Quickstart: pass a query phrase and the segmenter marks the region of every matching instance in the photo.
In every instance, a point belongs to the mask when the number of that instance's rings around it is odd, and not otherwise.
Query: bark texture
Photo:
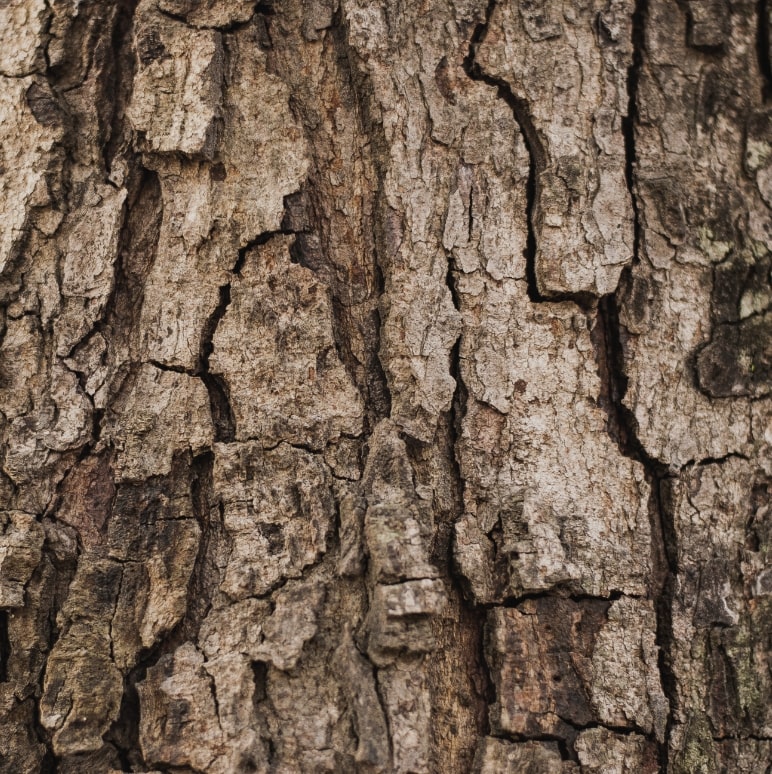
[[[755,774],[772,770],[772,10],[767,0],[273,0],[3,0],[0,4],[0,679],[0,773],[102,772],[336,772],[520,774]]]

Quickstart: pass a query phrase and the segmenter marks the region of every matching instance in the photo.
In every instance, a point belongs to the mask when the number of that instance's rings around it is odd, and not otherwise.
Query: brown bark
[[[772,768],[772,80],[769,3],[746,0],[428,0],[422,4],[365,0],[78,0],[8,0],[0,4],[0,209],[5,217],[0,245],[0,772],[583,772],[762,772]]]

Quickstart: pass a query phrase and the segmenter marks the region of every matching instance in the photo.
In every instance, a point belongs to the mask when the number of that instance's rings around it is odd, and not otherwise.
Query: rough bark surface
[[[767,0],[273,0],[3,0],[0,11],[0,773],[271,772],[755,774],[772,770],[772,10]]]

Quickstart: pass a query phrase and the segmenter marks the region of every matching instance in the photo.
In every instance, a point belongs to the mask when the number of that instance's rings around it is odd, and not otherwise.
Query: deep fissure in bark
[[[181,633],[186,639],[192,639],[197,636],[201,623],[211,607],[211,597],[214,583],[219,577],[219,571],[212,551],[216,537],[215,532],[221,528],[219,521],[213,520],[211,515],[217,511],[213,507],[213,476],[214,454],[210,450],[194,458],[192,464],[191,487],[191,497],[194,513],[200,528],[199,547],[188,587],[186,607],[186,612],[179,624]]]
[[[109,133],[102,146],[102,154],[105,170],[110,174],[113,161],[122,141],[125,142],[125,110],[130,100],[135,70],[135,61],[132,48],[132,30],[135,12],[139,0],[122,0],[119,5],[119,10],[112,38],[111,50],[116,53],[109,75],[105,80],[103,94],[105,107],[110,111],[108,126]]]
[[[6,682],[8,674],[7,666],[11,651],[11,645],[9,637],[8,624],[8,612],[0,609],[0,683]]]
[[[146,670],[132,670],[124,681],[124,686],[118,718],[113,726],[105,736],[106,740],[113,745],[118,755],[121,765],[125,770],[130,771],[135,767],[145,768],[145,764],[141,755],[139,741],[139,728],[140,710],[138,693],[136,687],[137,683],[144,679]]]
[[[619,319],[617,292],[599,298],[597,324],[602,340],[599,361],[602,390],[599,403],[608,411],[608,432],[618,445],[622,454],[641,463],[651,492],[648,505],[652,538],[652,576],[650,590],[656,613],[656,640],[658,648],[658,666],[663,690],[670,706],[664,740],[658,743],[659,763],[662,773],[667,774],[669,762],[668,748],[676,695],[675,678],[670,664],[673,641],[672,612],[675,579],[676,533],[671,510],[663,500],[662,487],[669,474],[668,467],[650,456],[639,439],[636,419],[624,402],[628,384],[625,368],[623,332]],[[633,53],[627,81],[628,103],[627,115],[622,120],[625,154],[625,176],[633,213],[633,267],[640,263],[641,225],[636,186],[636,134],[638,118],[638,90],[644,62],[648,0],[636,0],[632,20],[632,35]],[[627,266],[623,271],[618,287],[623,287],[632,270]]]
[[[111,292],[104,306],[103,313],[85,336],[75,343],[67,356],[71,358],[88,343],[96,334],[101,333],[107,338],[128,337],[136,324],[137,316],[142,304],[144,281],[152,266],[159,237],[163,211],[160,183],[157,173],[142,166],[137,156],[133,156],[127,186],[130,192],[124,205],[124,215],[115,265],[115,275]]]
[[[476,60],[476,52],[484,42],[492,16],[498,0],[489,0],[485,13],[485,19],[477,25],[470,41],[469,50],[463,64],[465,72],[471,79],[482,82],[496,89],[497,97],[504,100],[512,111],[516,122],[520,129],[529,159],[529,170],[526,191],[526,217],[527,229],[525,253],[527,290],[529,299],[535,303],[551,300],[562,300],[559,298],[548,298],[541,293],[538,286],[535,264],[537,248],[536,229],[534,219],[539,192],[538,185],[538,175],[544,164],[544,153],[541,141],[531,119],[526,101],[514,93],[508,83],[503,79],[495,77],[485,72]]]
[[[487,609],[492,609],[497,607],[514,609],[529,601],[543,599],[547,597],[555,597],[576,602],[591,601],[595,602],[602,601],[613,602],[625,597],[635,599],[641,597],[631,594],[624,594],[620,591],[614,590],[602,597],[590,594],[576,593],[570,583],[559,583],[552,586],[549,591],[528,592],[515,596],[504,597],[502,601],[483,605]]]
[[[659,649],[658,664],[663,690],[671,707],[664,741],[658,744],[660,765],[666,774],[668,763],[668,743],[675,699],[675,680],[670,664],[670,655],[673,642],[672,611],[675,577],[675,558],[677,554],[676,533],[671,510],[663,499],[662,486],[671,474],[668,467],[649,455],[638,438],[636,420],[632,413],[624,404],[623,400],[627,390],[627,379],[624,368],[624,352],[615,293],[600,298],[598,306],[597,333],[602,339],[596,347],[599,352],[598,362],[601,373],[602,393],[598,402],[608,412],[608,430],[623,455],[639,462],[643,465],[650,492],[648,507],[652,539],[652,576],[650,590],[656,613],[656,641]]]
[[[476,60],[476,52],[484,41],[497,0],[489,0],[484,20],[475,27],[463,68],[471,79],[483,82],[496,89],[496,95],[508,104],[520,129],[529,158],[526,200],[527,239],[525,248],[527,292],[531,303],[570,301],[576,303],[588,317],[596,312],[598,323],[592,331],[594,341],[599,332],[602,339],[596,349],[602,392],[598,400],[608,413],[608,430],[623,455],[642,463],[651,489],[649,505],[652,533],[652,593],[657,619],[656,641],[659,647],[659,668],[666,696],[671,703],[675,692],[673,676],[668,664],[672,630],[670,616],[673,576],[668,557],[674,554],[674,543],[667,547],[665,535],[674,540],[673,520],[664,511],[659,489],[661,481],[667,474],[666,467],[649,456],[637,436],[635,418],[623,403],[627,384],[615,293],[596,300],[591,294],[579,292],[545,296],[540,292],[536,272],[537,239],[534,218],[539,194],[538,181],[539,170],[543,166],[544,152],[525,100],[517,96],[506,81],[486,73]],[[637,94],[645,43],[646,0],[636,0],[632,23],[633,61],[628,70],[628,111],[621,121],[625,152],[625,177],[633,211],[634,245],[633,263],[639,263],[640,223],[635,187]],[[507,599],[495,606],[516,607],[529,599],[539,599],[549,596],[565,596],[576,601],[597,598],[557,587],[545,592],[537,592]],[[558,742],[562,760],[579,761],[571,739],[561,736],[544,737]],[[658,744],[660,763],[667,772],[668,734],[663,742]],[[642,729],[605,727],[616,732],[637,733],[653,738],[654,732],[645,733]],[[455,305],[459,308],[450,265],[447,279]],[[618,600],[623,594],[615,590],[607,597],[611,601]],[[668,717],[668,729],[672,713]]]
[[[627,113],[622,119],[621,126],[624,140],[625,158],[625,177],[633,214],[633,266],[640,261],[641,224],[636,189],[635,171],[636,167],[636,124],[638,120],[638,89],[644,62],[645,38],[645,24],[648,0],[636,0],[632,20],[632,62],[628,69],[627,82],[627,90],[628,100]]]
[[[216,329],[226,312],[231,300],[231,286],[229,282],[219,288],[219,300],[217,306],[205,325],[201,340],[198,372],[207,390],[209,397],[215,440],[219,442],[231,442],[235,440],[236,434],[235,420],[228,392],[227,385],[222,377],[210,371],[209,360],[214,348],[213,339]]]
[[[143,649],[137,654],[135,665],[126,671],[123,677],[123,689],[118,717],[104,736],[105,741],[113,745],[121,762],[128,769],[143,769],[148,766],[143,757],[140,744],[140,703],[137,685],[146,679],[148,670],[156,665],[163,656],[174,652],[177,647],[195,636],[210,606],[211,590],[206,587],[206,577],[216,577],[211,547],[213,527],[209,505],[213,459],[213,452],[206,452],[190,460],[176,459],[170,477],[180,475],[188,465],[189,469],[191,496],[194,514],[201,529],[196,557],[187,587],[185,612],[177,623],[158,638],[152,646]]]
[[[763,95],[766,102],[772,99],[772,61],[770,61],[770,51],[772,46],[770,26],[772,23],[772,15],[769,4],[770,0],[758,0],[757,6],[758,24],[758,34],[757,47],[760,70],[764,79]]]
[[[355,52],[349,41],[350,33],[343,12],[342,4],[338,4],[333,15],[329,32],[333,47],[337,52],[336,62],[345,83],[350,87],[354,100],[354,113],[358,131],[364,136],[367,147],[365,151],[375,173],[375,180],[370,183],[369,222],[363,226],[372,230],[373,286],[372,296],[373,302],[372,314],[374,335],[370,351],[367,375],[370,386],[367,393],[374,399],[372,409],[367,405],[364,430],[366,439],[379,420],[391,415],[391,393],[381,353],[382,329],[383,324],[381,302],[386,292],[386,268],[381,250],[385,244],[384,221],[383,215],[387,206],[385,198],[383,172],[378,165],[378,160],[387,145],[382,124],[371,115],[371,96],[367,92],[367,84],[364,74],[359,71],[354,62]]]
[[[491,734],[490,710],[495,698],[494,684],[484,651],[487,613],[485,607],[471,601],[464,576],[454,559],[453,538],[450,534],[447,543],[445,564],[449,578],[457,592],[462,617],[475,632],[476,651],[473,655],[475,670],[473,681],[478,700],[478,726],[480,735]],[[450,462],[453,473],[455,511],[454,515],[457,520],[464,511],[464,497],[465,483],[458,456],[459,445],[468,397],[468,392],[462,378],[460,359],[463,332],[450,352],[451,374],[456,383],[452,401],[448,425]],[[460,305],[452,256],[448,256],[449,265],[447,283],[457,310]]]

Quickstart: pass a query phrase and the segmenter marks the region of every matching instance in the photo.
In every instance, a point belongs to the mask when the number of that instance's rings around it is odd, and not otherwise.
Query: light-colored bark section
[[[622,268],[633,260],[633,212],[625,175],[626,153],[621,124],[628,112],[627,76],[632,62],[632,16],[635,4],[630,0],[600,0],[580,4],[558,0],[527,3],[496,3],[476,59],[485,75],[507,85],[527,138],[535,170],[535,199],[532,220],[536,240],[535,275],[540,291],[548,295],[585,292],[600,295],[615,291]]]
[[[561,585],[578,593],[606,596],[613,591],[644,594],[650,568],[649,486],[642,465],[624,456],[607,432],[608,415],[599,404],[601,386],[588,315],[571,303],[533,305],[527,298],[524,282],[505,279],[497,282],[480,271],[459,277],[459,294],[470,334],[462,340],[461,374],[470,389],[458,450],[467,512],[457,525],[456,557],[477,598],[485,603]],[[477,344],[489,338],[499,346]]]
[[[301,131],[288,108],[288,88],[266,69],[266,54],[261,50],[254,26],[248,26],[226,40],[231,55],[226,63],[222,34],[208,30],[197,30],[158,13],[153,3],[145,3],[140,9],[134,36],[139,60],[128,117],[139,136],[146,138],[147,162],[161,177],[164,214],[156,257],[145,287],[141,324],[145,356],[168,365],[193,369],[199,367],[202,330],[219,303],[219,287],[226,285],[240,251],[264,233],[280,230],[285,197],[298,189],[307,171],[306,149]]]
[[[231,396],[236,436],[239,440],[258,439],[267,447],[283,441],[319,449],[343,436],[360,435],[362,423],[361,398],[338,356],[333,335],[328,288],[307,268],[291,262],[288,238],[276,238],[248,252],[244,267],[231,284],[231,301],[213,339],[214,348],[210,362],[212,373],[221,374]],[[250,330],[249,339],[244,338],[244,330]]]
[[[63,137],[56,104],[44,85],[31,76],[19,77],[0,76],[0,118],[2,122],[4,142],[0,151],[0,162],[4,171],[2,186],[0,186],[0,206],[4,215],[4,223],[0,247],[0,269],[16,256],[22,239],[27,232],[38,209],[42,209],[50,203],[50,193],[46,184],[46,173],[56,174],[62,159],[55,151],[56,142]],[[55,231],[61,218],[52,213],[45,216],[41,212],[40,221],[44,232]],[[15,170],[24,170],[24,174],[8,174]],[[36,109],[43,120],[38,120],[35,115]]]
[[[750,395],[754,368],[769,369],[749,356],[748,335],[713,352],[714,368],[696,367],[691,361],[720,331],[716,323],[738,321],[734,306],[754,305],[749,295],[744,302],[730,296],[764,291],[767,282],[752,282],[743,289],[742,264],[761,262],[770,250],[769,211],[738,162],[746,152],[745,124],[756,121],[758,82],[755,50],[746,42],[753,39],[755,25],[751,4],[742,4],[722,31],[721,44],[726,48],[720,66],[709,65],[697,51],[686,49],[675,30],[686,35],[687,20],[667,3],[654,2],[649,9],[645,55],[640,84],[640,118],[636,130],[637,167],[636,188],[640,200],[642,260],[633,269],[622,300],[620,319],[630,335],[624,346],[629,387],[624,401],[636,418],[639,438],[650,455],[671,466],[753,449]],[[716,101],[716,94],[724,93],[727,76],[733,81],[730,99]],[[751,340],[767,341],[768,327],[750,335]],[[694,106],[687,108],[678,94],[693,94]]]

